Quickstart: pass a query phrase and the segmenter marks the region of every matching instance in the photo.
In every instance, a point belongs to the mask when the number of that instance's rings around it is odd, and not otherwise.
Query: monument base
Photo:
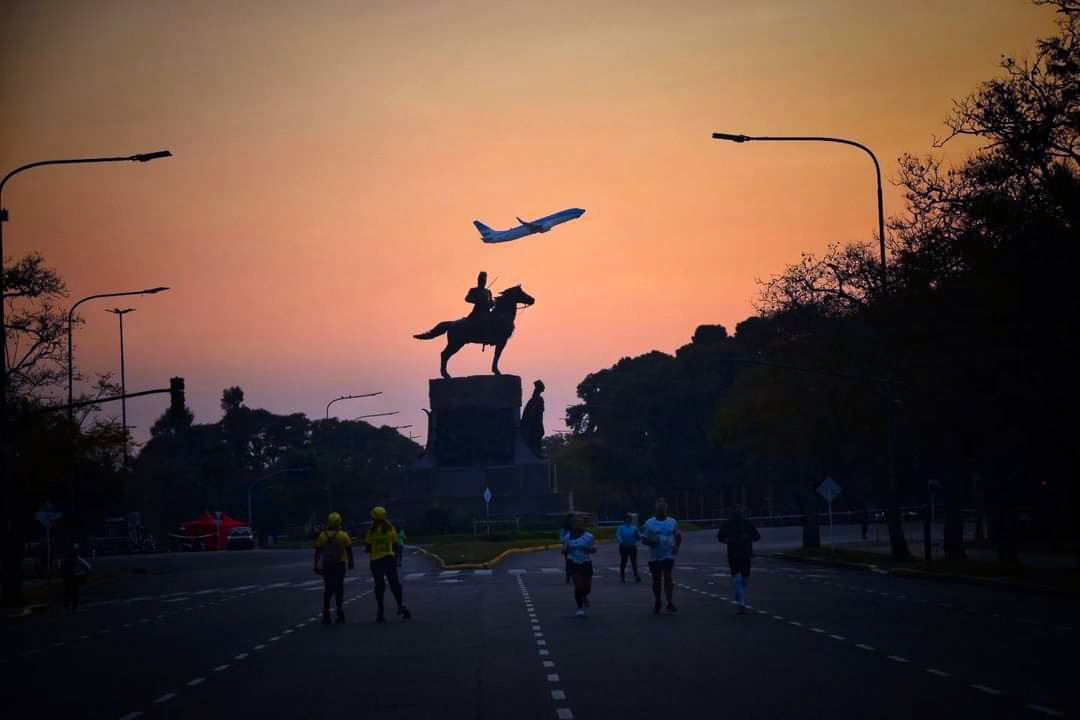
[[[549,461],[532,453],[520,437],[521,379],[514,375],[486,376],[431,380],[429,384],[430,411],[427,445],[423,455],[403,472],[402,483],[394,515],[412,527],[427,527],[434,524],[440,529],[472,529],[473,520],[497,519],[516,520],[524,525],[551,522],[562,511],[563,503],[558,491],[554,469]],[[490,490],[491,503],[484,503],[485,490]]]

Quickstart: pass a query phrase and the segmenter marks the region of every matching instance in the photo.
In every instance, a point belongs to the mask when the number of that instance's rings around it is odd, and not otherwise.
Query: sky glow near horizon
[[[20,2],[7,9],[1,75],[8,103],[0,123],[0,169],[51,158],[171,149],[176,157],[150,163],[32,170],[6,187],[5,255],[15,259],[37,249],[66,278],[71,302],[88,294],[168,285],[169,293],[126,300],[127,389],[164,387],[171,376],[183,375],[197,423],[216,421],[223,387],[242,385],[249,406],[322,418],[326,402],[341,394],[384,391],[378,398],[336,403],[338,417],[399,410],[386,424],[409,424],[423,441],[428,378],[436,376],[442,341],[417,342],[411,335],[469,311],[462,299],[480,269],[497,279],[496,290],[520,283],[538,302],[520,317],[502,361],[503,372],[546,381],[547,430],[562,430],[562,414],[586,374],[651,349],[673,352],[703,323],[734,325],[752,313],[757,281],[834,242],[870,241],[876,227],[872,165],[855,149],[824,145],[734,144],[710,140],[710,132],[837,135],[863,141],[878,153],[886,178],[895,178],[899,154],[926,154],[953,102],[993,76],[1001,54],[1029,55],[1037,38],[1053,32],[1053,12],[1013,0],[892,3],[828,2],[545,3]],[[107,301],[83,304],[74,357],[82,373],[119,372],[118,325]],[[588,211],[578,220],[506,245],[482,245],[472,220],[503,229],[572,206]],[[165,401],[145,397],[127,406],[136,439],[145,440]],[[450,361],[455,376],[486,372],[492,355],[472,345]],[[902,213],[903,195],[889,184],[885,212]],[[946,157],[959,160],[971,146],[956,145]]]

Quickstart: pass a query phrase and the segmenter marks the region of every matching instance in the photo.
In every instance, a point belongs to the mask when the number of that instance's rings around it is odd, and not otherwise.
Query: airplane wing
[[[545,232],[547,228],[543,224],[532,222],[526,221],[517,216],[516,220],[517,219],[521,225],[525,227],[534,233],[539,232]]]

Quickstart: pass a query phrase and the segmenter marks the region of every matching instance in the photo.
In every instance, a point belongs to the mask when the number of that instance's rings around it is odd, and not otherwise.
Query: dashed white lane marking
[[[544,646],[547,644],[546,640],[536,640],[536,644],[539,646]]]
[[[283,634],[290,634],[295,631],[294,630],[290,628],[291,629],[286,629]]]
[[[925,668],[926,672],[934,675],[940,677],[951,677],[951,674],[949,673],[932,668]]]
[[[763,610],[759,610],[758,613],[762,615],[768,615],[769,613],[767,611]]]
[[[869,645],[863,644],[856,644],[856,647],[868,651],[873,651],[874,647]]]
[[[557,717],[561,720],[573,720],[573,713],[567,708],[557,708]]]
[[[424,577],[427,573],[419,572],[412,572],[414,573],[409,573],[405,575],[405,580],[410,580],[419,578]]]
[[[777,615],[772,615],[773,619],[778,620],[783,620],[784,618],[783,616]]]
[[[537,653],[541,656],[548,656],[550,655],[550,651],[546,649],[540,649]]]
[[[1021,618],[1021,622],[1027,624],[1033,625],[1037,625],[1040,624],[1039,622],[1034,620],[1023,618]]]
[[[560,690],[555,690],[551,691],[552,700],[566,700],[566,695],[564,691]]]
[[[140,711],[134,711],[123,716],[118,720],[133,720],[144,714]]]
[[[534,632],[533,635],[535,637],[541,638],[543,637],[543,633],[541,632]]]
[[[815,627],[812,627],[811,630],[816,633],[825,633],[824,629],[819,628]]]
[[[213,669],[214,672],[220,672],[225,670],[229,668],[231,666],[228,664],[224,664],[218,666]]]
[[[80,639],[84,639],[84,640],[89,638],[92,636],[89,634],[85,634],[81,636]]]
[[[493,575],[494,570],[490,569],[480,569],[472,571],[474,576],[489,576]]]
[[[1029,704],[1027,707],[1041,713],[1051,716],[1062,716],[1062,713],[1054,709],[1039,705]]]
[[[990,687],[978,684],[972,684],[971,687],[985,693],[993,695],[1000,695],[1001,691]]]
[[[846,637],[841,635],[834,634],[830,634],[830,637],[835,640],[842,641],[846,640]]]
[[[461,571],[459,570],[444,570],[439,573],[439,577],[451,577],[459,575]]]
[[[177,695],[174,693],[167,693],[154,700],[154,704],[161,704],[167,702]]]
[[[542,661],[543,667],[547,668],[551,668],[555,666],[555,664],[553,661],[545,660],[546,661]]]
[[[557,674],[551,673],[553,674],[547,674],[546,678],[548,682],[559,682],[559,675]]]
[[[909,660],[900,656],[890,655],[889,654],[888,659],[900,663],[906,663],[910,662]]]
[[[269,637],[269,642],[275,642],[280,640],[282,638],[279,636],[274,636],[270,638]]]
[[[196,686],[204,682],[205,678],[197,677],[185,684],[191,687]]]
[[[258,644],[253,647],[253,650],[256,651],[260,650],[266,647],[265,644]]]
[[[795,621],[789,621],[789,624],[794,626],[801,627],[803,626],[801,622]]]
[[[242,660],[248,657],[248,653],[240,653],[233,658],[236,660]]]

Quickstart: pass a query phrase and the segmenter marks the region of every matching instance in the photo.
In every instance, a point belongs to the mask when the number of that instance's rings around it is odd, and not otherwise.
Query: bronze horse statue
[[[468,343],[491,345],[495,347],[492,369],[493,374],[500,375],[498,363],[504,348],[514,330],[514,322],[519,304],[530,306],[534,304],[535,299],[523,291],[519,284],[502,291],[496,298],[493,306],[486,319],[486,328],[465,318],[454,321],[443,321],[427,332],[414,335],[416,339],[426,340],[435,338],[445,333],[447,337],[447,344],[441,353],[441,376],[448,379],[447,361]]]

